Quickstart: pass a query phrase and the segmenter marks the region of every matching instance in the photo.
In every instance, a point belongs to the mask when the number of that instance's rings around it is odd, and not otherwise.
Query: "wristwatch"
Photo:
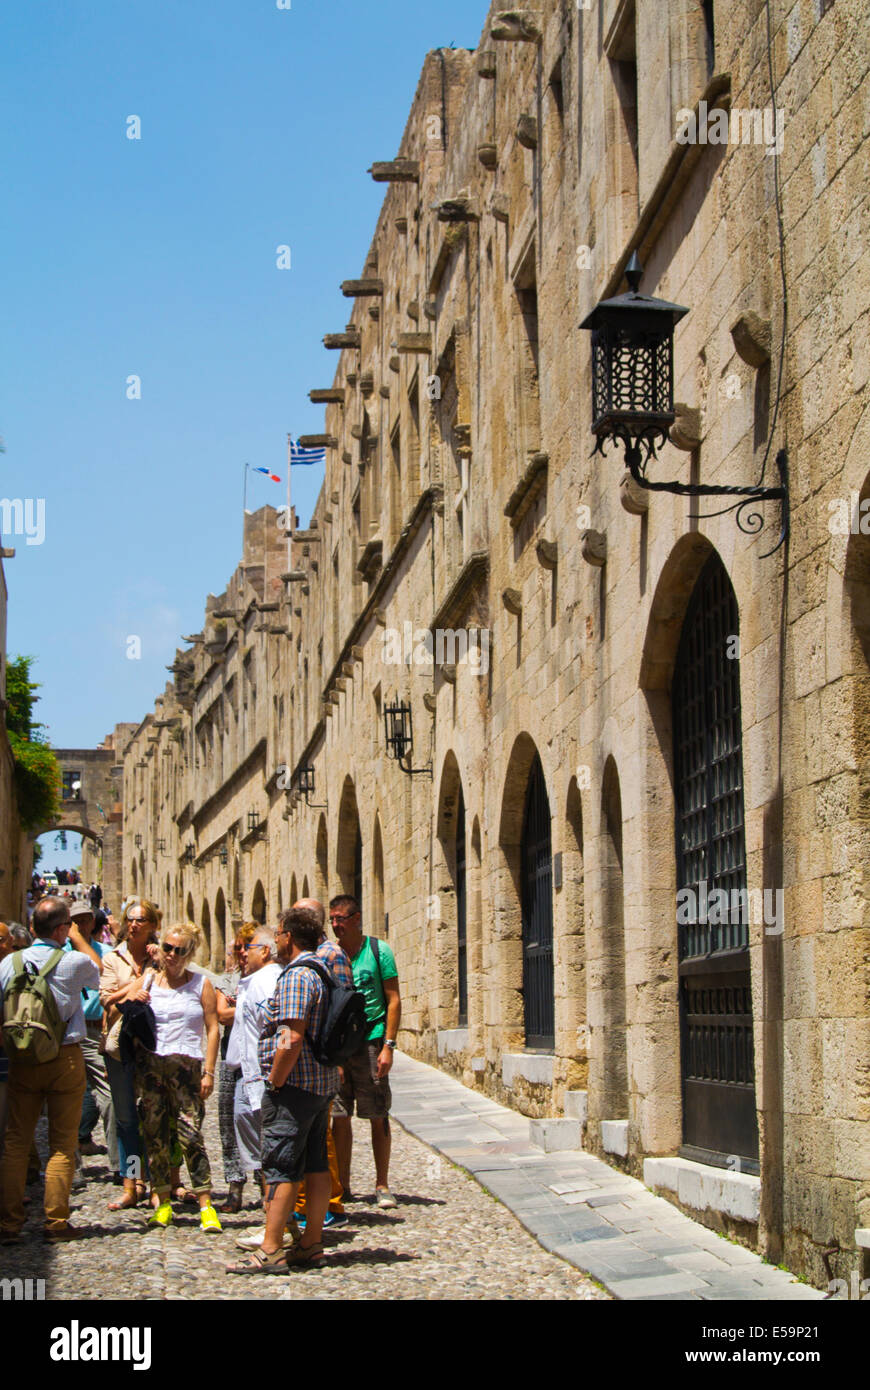
[[[270,1079],[266,1079],[264,1083],[264,1087],[266,1092],[272,1093],[276,1092],[280,1088],[273,1083]]]
[[[384,1039],[384,1045],[394,1051],[397,1045],[396,1040]]]

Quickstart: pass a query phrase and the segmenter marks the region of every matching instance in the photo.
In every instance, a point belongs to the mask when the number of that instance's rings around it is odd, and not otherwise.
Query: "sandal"
[[[252,1251],[249,1260],[236,1265],[227,1265],[225,1269],[227,1273],[246,1275],[285,1275],[288,1271],[288,1256],[285,1250],[276,1251],[272,1254],[268,1254],[260,1248]]]
[[[180,1185],[171,1191],[171,1199],[180,1204],[187,1205],[198,1205],[198,1198],[196,1194],[186,1189],[183,1185]]]
[[[286,1262],[288,1267],[315,1268],[323,1268],[326,1264],[323,1245],[318,1243],[306,1248],[297,1241],[286,1253]]]
[[[138,1194],[125,1193],[124,1197],[118,1200],[108,1203],[108,1210],[112,1211],[116,1211],[133,1208],[137,1206],[140,1200]]]

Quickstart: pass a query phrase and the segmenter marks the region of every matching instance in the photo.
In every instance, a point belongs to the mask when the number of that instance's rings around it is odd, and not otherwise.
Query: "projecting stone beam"
[[[374,182],[420,182],[420,166],[419,161],[407,158],[398,158],[391,161],[374,162],[368,171],[372,175]]]
[[[490,32],[491,39],[498,41],[520,41],[539,42],[542,38],[541,15],[537,10],[510,10],[496,14]]]
[[[325,388],[323,389],[313,389],[308,393],[310,401],[316,404],[325,403],[338,403],[343,405],[345,400],[345,392],[343,388]]]
[[[326,334],[322,340],[324,345],[328,349],[359,348],[361,344],[361,337],[359,328],[341,333]]]
[[[484,79],[495,79],[497,70],[496,63],[496,54],[491,50],[482,50],[478,52],[477,71],[479,76]]]
[[[353,298],[369,296],[378,296],[383,294],[383,281],[375,278],[365,278],[367,279],[347,280],[341,283],[341,293],[348,298]]]
[[[446,199],[431,205],[431,210],[435,211],[440,222],[455,223],[461,223],[479,220],[479,213],[476,201],[464,191],[451,198]]]
[[[320,447],[333,448],[337,447],[338,441],[336,437],[330,434],[312,434],[299,436],[297,442],[299,447],[306,448],[315,448]]]
[[[400,333],[397,338],[397,350],[399,354],[432,353],[432,335],[428,333]]]

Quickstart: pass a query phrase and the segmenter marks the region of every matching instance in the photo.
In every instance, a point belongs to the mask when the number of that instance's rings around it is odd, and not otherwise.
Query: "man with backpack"
[[[228,1272],[243,1274],[282,1274],[290,1267],[317,1268],[324,1266],[322,1230],[331,1188],[327,1151],[327,1132],[330,1104],[340,1085],[337,1061],[357,1045],[365,1030],[364,1001],[357,992],[339,983],[316,954],[323,932],[316,913],[304,908],[283,913],[276,934],[280,962],[287,962],[265,1011],[266,1024],[257,1050],[265,1089],[262,1101],[262,1174],[267,1187],[268,1208],[264,1241],[244,1264],[227,1267]],[[307,1198],[307,1228],[288,1250],[283,1247],[284,1233],[301,1179],[305,1178]]]
[[[69,905],[58,897],[46,897],[34,909],[31,927],[35,937],[33,944],[0,960],[0,1006],[2,1010],[4,1048],[9,1059],[8,1114],[5,1150],[0,1167],[0,1244],[18,1243],[25,1216],[23,1201],[29,1153],[42,1107],[47,1102],[50,1155],[45,1173],[45,1238],[51,1241],[71,1240],[75,1232],[69,1225],[69,1202],[86,1074],[81,1044],[86,1035],[81,991],[99,988],[99,959],[70,918]],[[73,950],[62,950],[68,938]]]
[[[376,1203],[381,1208],[393,1208],[397,1205],[389,1187],[389,1166],[391,1147],[389,1116],[391,1101],[389,1078],[401,1015],[398,973],[392,950],[386,942],[362,934],[360,904],[350,895],[339,895],[330,901],[329,914],[337,942],[350,960],[355,987],[365,996],[368,1035],[358,1050],[343,1063],[341,1088],[334,1106],[332,1125],[339,1167],[339,1176],[346,1195],[349,1191],[352,1150],[352,1117],[356,1103],[356,1114],[371,1121],[372,1146],[376,1169]]]

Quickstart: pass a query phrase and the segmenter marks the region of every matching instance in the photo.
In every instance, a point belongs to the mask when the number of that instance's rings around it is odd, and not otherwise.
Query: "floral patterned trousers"
[[[161,1056],[137,1047],[134,1075],[138,1112],[144,1146],[147,1151],[153,1192],[163,1196],[169,1193],[173,1140],[176,1131],[187,1166],[191,1188],[195,1193],[209,1192],[211,1188],[211,1171],[201,1132],[204,1115],[204,1104],[200,1095],[202,1060],[179,1055]]]

